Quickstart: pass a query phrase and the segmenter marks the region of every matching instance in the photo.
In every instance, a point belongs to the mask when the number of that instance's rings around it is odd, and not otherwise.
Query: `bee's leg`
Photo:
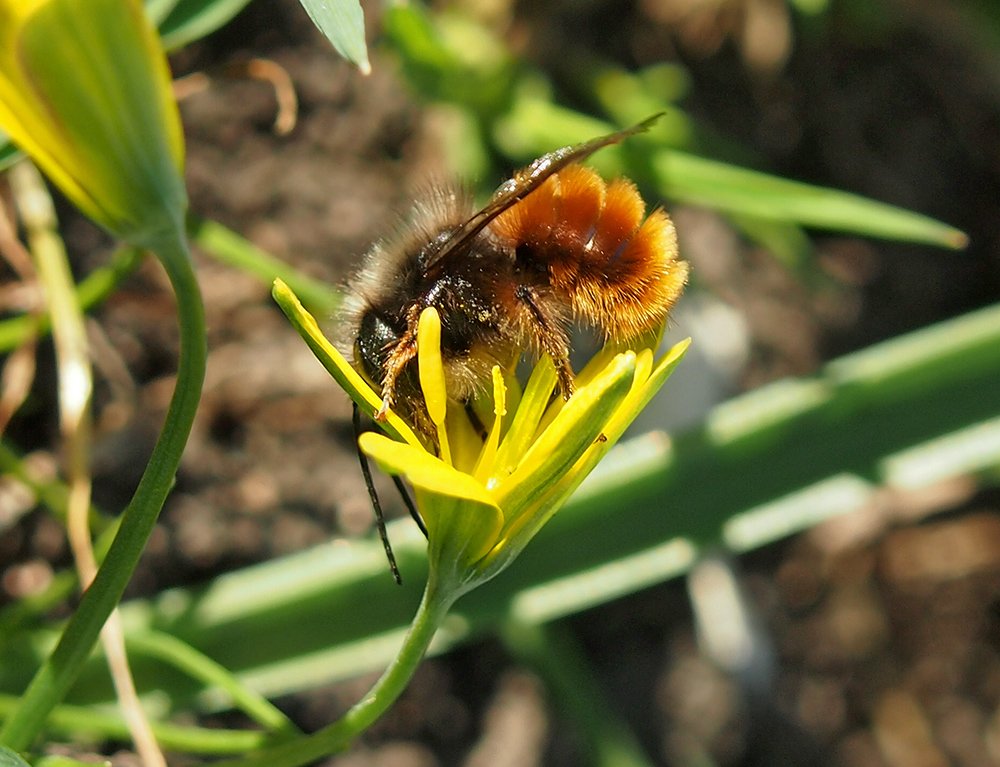
[[[468,418],[474,430],[484,442],[487,439],[488,431],[477,413],[470,402],[466,402],[464,407],[466,415]]]
[[[377,528],[389,563],[392,574],[397,584],[402,585],[401,576],[387,534],[384,516],[376,490],[374,486],[371,472],[367,457],[361,449],[358,443],[358,439],[362,433],[360,415],[360,410],[355,402],[353,406],[353,424],[355,436],[354,441],[366,486],[375,515]]]
[[[382,404],[375,416],[376,421],[384,421],[390,408],[394,405],[396,383],[406,366],[417,355],[417,329],[420,313],[422,309],[421,304],[412,304],[407,313],[407,329],[392,348],[384,366],[384,371],[381,383],[382,393]]]
[[[546,309],[535,288],[525,285],[519,285],[515,291],[515,297],[524,304],[528,311],[535,328],[543,350],[553,360],[563,398],[568,400],[575,390],[574,375],[569,358],[569,342],[565,332],[562,328],[556,315]]]
[[[407,508],[410,515],[426,539],[428,536],[428,532],[426,526],[419,513],[404,483],[400,477],[396,475],[392,475],[392,479],[396,487],[398,492]]]

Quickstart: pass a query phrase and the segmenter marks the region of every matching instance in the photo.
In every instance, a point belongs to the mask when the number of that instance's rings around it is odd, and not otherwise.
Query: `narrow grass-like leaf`
[[[244,730],[225,730],[183,726],[167,723],[153,723],[153,729],[159,741],[172,750],[209,755],[240,754],[259,747],[268,741],[269,737],[267,733]],[[122,739],[128,736],[127,726],[120,717],[95,708],[62,704],[53,709],[47,723],[49,730],[64,736],[77,737],[82,734],[88,734],[97,739]],[[0,717],[7,716],[14,708],[17,702],[16,696],[0,694]],[[0,767],[8,767],[1,760]],[[15,766],[24,762],[13,762]]]
[[[0,746],[0,767],[30,767],[30,765],[17,753],[4,746]]]
[[[369,63],[364,31],[364,16],[359,0],[299,0],[314,23],[343,57],[354,64],[365,74],[369,73],[371,68]]]
[[[920,214],[845,192],[794,181],[672,150],[658,150],[651,155],[649,169],[660,193],[667,198],[766,220],[790,221],[809,227],[845,231],[876,237],[924,243],[950,248],[963,248],[967,243],[967,236],[957,229]]]
[[[154,19],[159,15],[158,26],[163,46],[170,51],[176,50],[215,31],[230,21],[248,4],[249,0],[177,0],[168,7],[157,7],[151,3],[147,3],[147,10]],[[166,16],[162,15],[166,9]]]
[[[91,653],[103,625],[119,601],[151,532],[166,496],[172,487],[182,451],[193,423],[204,377],[207,353],[203,307],[186,242],[164,240],[159,243],[158,254],[171,282],[177,299],[181,343],[176,384],[160,435],[132,500],[126,508],[118,532],[92,585],[84,594],[78,607],[62,633],[55,648],[43,663],[22,695],[18,706],[4,722],[0,737],[15,748],[26,748],[42,729],[48,714],[66,695]]]
[[[113,292],[124,279],[136,269],[141,261],[142,252],[135,248],[128,247],[116,251],[106,265],[96,269],[79,283],[76,290],[76,299],[84,310],[88,310],[99,304]],[[34,334],[44,335],[50,331],[51,321],[47,316],[36,317],[29,315],[21,315],[0,321],[0,353],[7,352],[19,346]]]
[[[523,552],[517,564],[456,607],[454,630],[442,634],[440,648],[495,630],[516,603],[520,618],[544,622],[591,607],[683,573],[704,546],[726,544],[740,551],[787,536],[834,515],[858,509],[880,483],[913,482],[900,459],[933,462],[933,457],[912,452],[917,446],[940,446],[950,473],[981,472],[988,461],[983,449],[998,450],[991,463],[1000,465],[998,441],[979,438],[977,428],[998,419],[996,382],[1000,376],[1000,306],[995,306],[833,362],[812,379],[782,382],[732,401],[717,409],[703,427],[672,441],[656,434],[618,446]],[[378,668],[390,659],[417,597],[411,585],[398,588],[385,575],[383,553],[376,540],[334,543],[219,578],[201,590],[173,590],[151,602],[125,606],[137,626],[150,622],[188,642],[270,695]],[[398,559],[411,575],[408,585],[420,581],[427,543],[408,520],[390,525]],[[941,437],[966,435],[969,450]],[[891,360],[891,365],[874,366],[877,359]]]
[[[324,316],[332,315],[340,304],[340,293],[328,283],[312,278],[256,246],[245,238],[217,222],[190,216],[188,223],[188,231],[193,243],[211,257],[220,262],[237,268],[260,279],[270,287],[276,278],[285,282],[311,311]]]
[[[288,735],[298,733],[297,728],[282,712],[267,700],[250,689],[225,668],[185,643],[169,635],[154,631],[136,633],[128,639],[128,645],[134,651],[156,658],[177,668],[197,679],[210,689],[216,689],[229,699],[235,706],[272,733]]]
[[[639,136],[627,143],[606,149],[588,160],[604,174],[615,175],[626,172],[638,181],[654,187],[663,198],[704,206],[734,215],[741,221],[779,222],[959,249],[967,244],[967,236],[956,228],[923,215],[847,192],[794,181],[653,144],[648,136]],[[517,103],[507,117],[498,121],[495,136],[499,148],[520,162],[560,146],[614,130],[608,123],[536,98],[525,98]]]
[[[91,405],[93,378],[83,312],[76,302],[73,279],[65,247],[58,233],[54,204],[36,168],[30,163],[21,163],[11,171],[11,185],[47,302],[48,312],[51,317],[58,382],[59,421],[69,486],[66,520],[67,535],[76,568],[85,588],[90,586],[98,568],[89,523],[92,481],[90,473],[92,428]],[[150,729],[149,722],[139,702],[127,656],[119,612],[113,611],[100,634],[121,709],[126,713],[131,738],[143,763],[152,767],[165,767],[166,761]]]
[[[516,65],[504,43],[488,29],[465,17],[455,14],[431,14],[417,3],[391,5],[384,14],[382,20],[384,36],[403,60],[405,74],[428,99],[458,104],[478,119],[492,119],[507,108],[517,82]]]
[[[159,27],[162,22],[169,16],[180,0],[144,0],[144,7],[147,17],[150,19],[154,26]]]
[[[0,132],[0,171],[5,170],[15,163],[22,155],[18,149],[9,140],[6,135]]]

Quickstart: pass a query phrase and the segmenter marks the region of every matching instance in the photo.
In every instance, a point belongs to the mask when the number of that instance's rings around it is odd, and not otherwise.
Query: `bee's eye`
[[[402,331],[394,328],[386,317],[374,311],[370,311],[362,317],[354,347],[356,361],[360,364],[367,376],[373,381],[377,383],[382,382],[384,365],[393,344],[398,341]]]

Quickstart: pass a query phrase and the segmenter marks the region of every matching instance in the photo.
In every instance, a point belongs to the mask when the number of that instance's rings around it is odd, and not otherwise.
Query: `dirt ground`
[[[740,14],[669,24],[678,2],[646,0],[621,13],[612,3],[543,3],[519,11],[513,29],[524,56],[546,66],[573,45],[633,68],[676,57],[690,69],[694,86],[683,106],[712,130],[752,151],[760,166],[790,177],[850,190],[938,217],[967,231],[972,243],[963,254],[828,234],[816,236],[824,288],[814,289],[706,211],[671,207],[700,292],[734,309],[749,339],[727,385],[733,393],[788,375],[807,374],[828,358],[1000,299],[1000,67],[943,2],[893,3],[896,24],[861,35],[856,24],[794,30],[787,62],[754,59]],[[1000,764],[1000,491],[961,485],[919,500],[891,495],[866,517],[840,520],[740,559],[739,571],[778,660],[770,695],[750,697],[700,654],[684,583],[667,583],[568,621],[610,697],[655,765],[842,765],[846,767],[987,767]],[[426,110],[405,87],[385,51],[373,50],[373,75],[364,79],[332,54],[294,2],[252,4],[231,26],[175,59],[177,73],[213,73],[212,88],[183,100],[192,209],[231,227],[287,262],[330,282],[338,282],[441,158]],[[179,478],[129,593],[142,595],[300,549],[336,536],[367,534],[371,514],[350,447],[349,409],[270,301],[266,285],[200,257],[199,275],[208,311],[211,357],[202,408]],[[552,706],[538,677],[490,641],[426,662],[401,702],[351,753],[324,762],[339,767],[574,765],[588,762],[569,720]],[[123,506],[171,390],[176,342],[170,296],[156,267],[149,263],[96,314],[99,390],[96,500],[107,509]],[[0,535],[8,597],[17,569],[69,561],[54,522],[35,512]],[[299,124],[288,138],[273,134],[274,97],[263,84],[220,75],[226,64],[251,55],[268,57],[288,70],[300,100]],[[349,685],[280,701],[304,728],[331,721],[359,689]],[[40,407],[13,432],[24,449],[44,451],[56,443],[55,408]],[[85,222],[71,221],[68,230],[83,271],[105,258],[101,239]],[[51,363],[43,360],[35,390],[43,403],[53,401]],[[944,540],[958,553],[945,567],[936,554]]]

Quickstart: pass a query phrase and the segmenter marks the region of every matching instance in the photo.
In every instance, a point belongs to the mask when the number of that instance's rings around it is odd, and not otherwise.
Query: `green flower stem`
[[[457,588],[443,588],[432,574],[428,581],[423,597],[401,647],[396,657],[370,691],[339,720],[309,736],[261,750],[245,758],[218,763],[214,767],[298,767],[344,749],[357,737],[389,709],[406,687],[424,656],[437,630],[451,606],[462,592]]]
[[[95,645],[102,627],[119,600],[132,574],[172,484],[199,402],[207,355],[203,305],[186,244],[181,235],[168,232],[155,250],[166,270],[176,295],[180,330],[180,351],[176,386],[161,433],[132,500],[123,513],[121,526],[93,583],[86,592],[51,656],[41,666],[15,710],[0,731],[0,740],[15,750],[22,751],[29,747],[43,727],[47,716],[68,691]]]
[[[188,644],[170,635],[154,631],[136,635],[128,638],[128,646],[131,651],[155,658],[171,665],[208,686],[218,688],[229,696],[234,705],[270,732],[277,735],[299,735],[299,730],[278,708],[244,684],[228,670]]]
[[[213,729],[160,722],[152,722],[151,727],[158,741],[164,748],[184,753],[225,756],[242,753],[260,746],[268,740],[267,733],[247,730],[233,730]],[[123,740],[129,737],[127,725],[119,714],[84,706],[61,704],[52,709],[48,726],[57,735],[74,738],[89,736],[94,739],[108,739]],[[0,693],[0,716],[6,715],[17,707],[19,700],[16,696]]]

